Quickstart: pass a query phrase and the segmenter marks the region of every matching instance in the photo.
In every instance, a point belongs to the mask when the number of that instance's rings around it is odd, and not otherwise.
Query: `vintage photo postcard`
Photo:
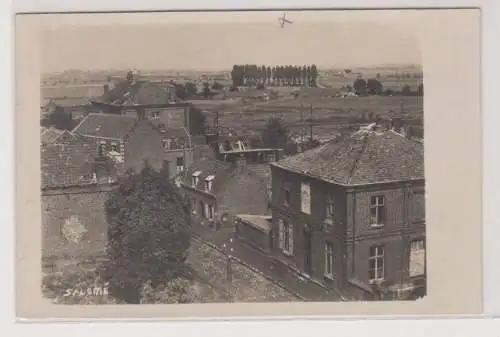
[[[479,10],[384,10],[275,11],[19,15],[16,20],[17,286],[18,317],[25,318],[169,318],[336,315],[469,314],[481,312],[481,239],[480,19]]]

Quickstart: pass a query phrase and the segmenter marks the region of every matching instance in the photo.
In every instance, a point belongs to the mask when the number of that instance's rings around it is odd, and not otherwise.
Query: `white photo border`
[[[496,144],[500,144],[500,133],[496,130],[500,120],[495,99],[498,95],[495,81],[500,77],[498,62],[500,54],[497,42],[500,31],[500,3],[491,0],[475,1],[416,0],[412,1],[344,0],[331,1],[317,0],[312,4],[305,0],[251,0],[247,1],[199,0],[172,1],[168,0],[144,0],[140,2],[129,0],[90,0],[78,2],[73,0],[16,0],[12,7],[2,8],[2,17],[12,21],[12,11],[19,12],[116,11],[185,10],[208,9],[245,9],[340,8],[400,8],[469,7],[481,7],[482,25],[482,89],[483,137],[483,262],[484,269],[483,282],[483,313],[489,316],[500,316],[500,291],[496,288],[500,283],[500,271],[497,267],[497,259],[500,255],[500,246],[496,242],[500,235],[500,201],[496,196],[500,190],[500,164],[497,160]],[[12,112],[0,125],[4,139],[0,144],[1,153],[7,157],[1,162],[2,196],[3,202],[2,223],[12,225],[6,226],[0,249],[4,251],[0,256],[2,268],[9,269],[11,277],[1,278],[1,287],[12,301],[3,301],[2,320],[10,313],[14,313],[14,280],[13,276],[14,264],[13,253],[14,213],[13,190],[15,171],[14,167],[13,116]],[[4,74],[9,74],[10,83],[3,81],[2,104],[6,111],[14,112],[13,91],[13,53],[3,53],[1,59],[4,67]],[[348,322],[335,324],[339,331],[346,330],[370,331],[384,323],[379,321],[353,326]],[[429,331],[430,335],[441,333],[446,327],[461,326],[466,320],[459,323],[451,321],[437,322],[437,317],[432,319],[425,318],[425,324],[429,329],[436,322],[437,331]],[[411,336],[414,329],[408,329],[416,320],[396,318],[406,335]],[[136,331],[143,334],[146,327],[139,328],[140,323],[134,323],[134,327],[109,327],[114,332]],[[6,42],[12,40],[12,27],[8,27],[11,23],[6,23],[0,28]],[[468,325],[473,326],[474,330],[463,327],[456,331],[459,336],[473,331],[477,333],[477,321]],[[288,321],[286,325],[291,333],[300,331],[302,326]],[[241,328],[237,330],[243,334],[249,330],[243,327],[251,322],[240,322]],[[78,335],[78,329],[74,328],[60,329]],[[284,322],[269,323],[281,328]],[[195,323],[203,325],[202,329],[209,329],[207,323]],[[218,336],[230,333],[219,330]],[[28,329],[38,329],[37,325],[31,325]],[[193,327],[193,332],[201,331]],[[7,42],[3,46],[14,44]],[[477,225],[475,224],[457,224],[461,225]],[[500,330],[492,328],[491,332]],[[94,327],[94,333],[99,330]],[[399,329],[394,328],[396,334]]]

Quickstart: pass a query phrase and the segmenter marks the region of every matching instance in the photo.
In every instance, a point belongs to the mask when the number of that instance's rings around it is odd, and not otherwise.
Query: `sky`
[[[288,64],[294,65],[315,64],[319,67],[343,67],[370,66],[384,64],[421,64],[421,52],[419,46],[418,34],[419,20],[415,11],[326,11],[322,12],[287,12],[287,18],[295,22],[280,29],[278,19],[282,12],[194,13],[103,14],[65,14],[45,16],[42,37],[42,68],[43,73],[63,71],[67,69],[120,69],[135,68],[143,70],[228,70],[235,64],[263,64],[267,65]]]

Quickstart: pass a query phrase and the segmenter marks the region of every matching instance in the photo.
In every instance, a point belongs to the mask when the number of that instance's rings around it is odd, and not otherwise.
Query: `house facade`
[[[191,135],[191,115],[192,105],[184,102],[178,102],[174,85],[167,86],[149,82],[139,79],[138,74],[128,74],[127,78],[112,82],[104,85],[104,94],[97,99],[91,101],[93,111],[97,113],[119,114],[139,118],[147,118],[155,127],[180,128],[186,128]]]
[[[408,291],[425,284],[425,192],[423,144],[392,131],[377,131],[370,130],[357,132],[352,135],[272,164],[272,255],[278,264],[288,267],[288,271],[304,276],[327,287],[343,290],[359,289],[363,291],[376,285],[388,293]]]
[[[122,174],[127,170],[140,171],[146,160],[154,169],[159,170],[165,168],[165,163],[169,163],[169,170],[171,177],[181,174],[193,161],[193,149],[189,135],[185,129],[161,128],[157,127],[147,119],[126,115],[91,113],[74,129],[73,133],[96,139],[98,154],[113,159]]]
[[[188,169],[181,184],[181,191],[191,206],[191,210],[195,220],[204,225],[215,227],[222,224],[232,225],[234,218],[237,214],[270,214],[267,186],[267,182],[245,166],[206,158],[194,163]]]

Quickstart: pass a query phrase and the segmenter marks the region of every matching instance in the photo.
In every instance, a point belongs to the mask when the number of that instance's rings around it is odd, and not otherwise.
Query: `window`
[[[162,139],[163,147],[168,150],[171,149],[171,140],[169,139],[164,139],[163,141]]]
[[[421,276],[425,274],[425,243],[423,239],[420,239],[411,241],[410,245],[409,268],[409,277],[416,277]]]
[[[176,160],[177,173],[179,174],[183,172],[184,170],[184,158],[182,157],[178,157]]]
[[[191,202],[191,208],[192,214],[196,214],[197,203],[195,199],[192,199]]]
[[[105,151],[106,145],[104,142],[101,142],[100,144],[99,142],[98,150],[98,154],[102,156],[102,154],[103,156]]]
[[[199,176],[201,173],[201,171],[197,171],[193,173],[192,178],[192,186],[195,187],[198,185],[199,181]]]
[[[383,280],[384,278],[384,246],[371,246],[369,253],[369,266],[368,270],[370,283]]]
[[[111,146],[111,151],[115,152],[119,152],[119,148],[117,143],[112,143]]]
[[[215,177],[212,175],[208,176],[205,180],[205,191],[207,192],[211,192],[212,188],[212,182]]]
[[[380,227],[384,225],[385,221],[385,203],[384,196],[380,195],[378,196],[371,196],[370,201],[370,225],[373,227]]]
[[[335,206],[334,197],[333,193],[329,193],[327,196],[326,203],[326,220],[331,222],[333,220],[335,211]]]
[[[152,119],[159,119],[161,114],[160,113],[159,111],[153,111],[151,115]]]
[[[287,221],[285,220],[279,220],[279,244],[280,248],[285,254],[290,256],[293,255],[293,225]]]
[[[310,214],[311,203],[310,200],[310,184],[307,182],[302,182],[301,185],[301,211],[306,214]]]
[[[215,216],[215,207],[212,205],[207,205],[207,217],[209,220],[213,220]]]
[[[290,191],[286,188],[282,188],[283,202],[285,206],[289,206],[290,204]]]
[[[200,201],[200,206],[201,216],[202,218],[206,218],[206,212],[205,205],[203,201]]]
[[[333,254],[333,245],[332,243],[327,241],[325,244],[324,260],[325,264],[324,271],[325,276],[332,278],[333,278],[333,263],[334,259]]]

